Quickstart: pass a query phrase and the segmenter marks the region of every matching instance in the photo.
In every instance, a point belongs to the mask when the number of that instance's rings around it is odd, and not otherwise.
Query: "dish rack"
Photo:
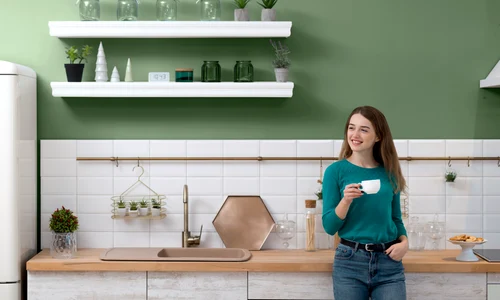
[[[143,167],[138,165],[133,168],[133,172],[137,166],[142,169],[142,173],[139,175],[138,180],[127,189],[120,195],[111,197],[112,202],[111,207],[112,219],[162,219],[166,217],[166,196],[157,193],[142,181],[141,177],[144,173]],[[147,195],[128,195],[137,185],[141,185],[147,188],[151,193]],[[131,208],[137,208],[134,210]]]

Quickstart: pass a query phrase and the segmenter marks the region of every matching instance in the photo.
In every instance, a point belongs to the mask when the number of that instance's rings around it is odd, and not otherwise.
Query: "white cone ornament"
[[[120,82],[120,76],[116,66],[114,66],[114,68],[112,72],[111,79],[110,81],[113,82]]]
[[[131,63],[130,58],[128,58],[127,67],[126,66],[125,82],[133,82],[132,71]]]
[[[108,80],[108,72],[104,49],[103,48],[102,43],[101,41],[98,50],[95,73],[95,81],[98,82],[107,82]]]

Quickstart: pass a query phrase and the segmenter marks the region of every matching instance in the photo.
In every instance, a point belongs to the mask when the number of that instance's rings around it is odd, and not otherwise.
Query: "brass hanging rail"
[[[266,160],[285,161],[305,161],[322,160],[320,161],[338,160],[338,157],[263,157],[259,156],[257,157],[77,157],[76,160],[81,161],[138,161],[136,160],[151,161],[216,161],[220,160],[239,161],[262,161]],[[433,161],[437,161],[441,160],[446,161],[456,160],[469,161],[487,160],[492,161],[500,161],[500,156],[496,157],[414,157],[408,156],[406,157],[399,157],[399,160],[412,161],[428,160]]]

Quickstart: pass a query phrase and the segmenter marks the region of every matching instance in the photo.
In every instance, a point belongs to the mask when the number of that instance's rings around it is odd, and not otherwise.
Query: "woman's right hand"
[[[343,201],[350,205],[352,203],[353,199],[361,197],[363,194],[364,193],[358,189],[362,186],[359,184],[349,184],[345,187],[344,192],[344,196],[342,200]]]

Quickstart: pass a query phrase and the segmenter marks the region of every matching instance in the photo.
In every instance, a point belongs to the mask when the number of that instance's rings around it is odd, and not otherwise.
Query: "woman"
[[[407,187],[402,174],[389,126],[384,115],[378,110],[369,106],[362,106],[353,110],[347,121],[345,128],[344,141],[338,161],[327,168],[323,180],[323,227],[328,234],[333,235],[338,232],[340,239],[335,255],[333,275],[334,299],[347,300],[381,300],[399,300],[406,299],[406,292],[404,270],[401,260],[408,250],[408,243],[405,228],[401,218],[400,193]],[[380,180],[380,188],[367,194],[362,189],[361,182],[367,180]]]

